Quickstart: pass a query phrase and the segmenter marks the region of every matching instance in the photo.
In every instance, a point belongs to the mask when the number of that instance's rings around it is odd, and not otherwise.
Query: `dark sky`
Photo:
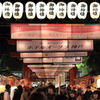
[[[0,56],[1,62],[0,63],[0,67],[2,67],[2,68],[7,66],[12,70],[22,70],[22,60],[21,62],[18,58],[14,58],[10,57],[10,52],[16,52],[16,45],[14,45],[8,44],[8,41],[6,40],[11,40],[10,35],[10,25],[6,24],[2,24],[4,25],[0,25]]]

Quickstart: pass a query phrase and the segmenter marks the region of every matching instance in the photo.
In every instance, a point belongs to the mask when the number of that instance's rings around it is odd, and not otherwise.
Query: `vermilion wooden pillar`
[[[76,67],[72,68],[69,72],[70,76],[70,85],[72,88],[75,84],[76,75],[77,69],[77,68]]]
[[[29,83],[30,79],[30,70],[27,66],[27,64],[24,64],[24,70],[23,68],[24,73],[23,78],[27,80]]]

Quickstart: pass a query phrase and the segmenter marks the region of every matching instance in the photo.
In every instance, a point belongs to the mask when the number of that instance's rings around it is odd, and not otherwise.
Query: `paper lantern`
[[[13,17],[16,19],[21,19],[23,14],[23,4],[20,2],[15,2],[13,6]]]
[[[10,19],[12,16],[12,3],[8,1],[7,1],[3,3],[3,18],[8,19]],[[0,7],[1,7],[1,6],[0,5]],[[0,10],[1,10],[1,9],[0,8]]]
[[[100,12],[100,6],[98,2],[92,2],[90,5],[90,16],[92,19],[96,19],[99,18]]]
[[[44,19],[46,16],[46,8],[47,10],[46,5],[44,2],[38,2],[36,6],[37,16],[37,18],[42,19]]]
[[[2,15],[2,3],[0,1],[0,19]]]
[[[74,2],[69,2],[67,7],[68,17],[70,19],[75,19],[77,16],[77,4]]]
[[[66,3],[62,2],[58,2],[57,5],[57,17],[60,19],[64,19],[66,16]]]
[[[47,9],[46,7],[47,11],[47,18],[50,19],[55,19],[57,11],[57,5],[53,2],[48,2],[47,5]]]
[[[85,19],[87,17],[87,13],[88,9],[87,11],[88,8],[87,3],[83,2],[79,2],[81,3],[78,3],[78,9],[77,7],[78,11],[78,18],[81,19]]]
[[[33,2],[27,2],[25,6],[26,16],[28,19],[34,19],[35,17],[35,3]]]

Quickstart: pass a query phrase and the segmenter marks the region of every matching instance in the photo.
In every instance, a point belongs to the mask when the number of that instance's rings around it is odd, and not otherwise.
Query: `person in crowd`
[[[30,94],[29,98],[26,100],[46,100],[46,99],[42,94],[38,93],[34,93]]]
[[[24,85],[26,86],[23,86],[23,92],[22,92],[20,100],[27,100],[30,94],[30,89],[28,85]]]
[[[83,96],[80,94],[79,94],[76,96],[76,100],[84,100]]]
[[[97,90],[93,92],[90,98],[90,100],[100,100],[99,95],[100,95],[99,90],[98,92]]]
[[[46,100],[47,98],[44,88],[37,88],[36,93],[38,93],[42,94],[45,98]]]
[[[65,88],[64,86],[60,88],[60,94],[63,95],[67,95],[66,90],[66,86]]]
[[[13,100],[20,100],[22,92],[23,92],[23,89],[21,85],[19,85],[18,84],[17,89],[14,93]]]
[[[0,100],[4,100],[3,97],[4,93],[1,93],[0,96]]]
[[[10,94],[11,90],[11,86],[8,84],[6,84],[5,89],[6,89],[4,95],[3,99],[6,100],[11,100]]]
[[[56,95],[54,98],[54,100],[68,100],[66,96],[64,95],[58,94],[60,95]]]
[[[56,91],[54,90],[56,90],[54,85],[49,85],[47,88],[47,100],[53,100],[56,94]]]
[[[86,92],[85,90],[84,99],[86,100],[90,100],[90,98],[92,94],[92,92],[90,86],[87,86],[86,90],[87,88]]]
[[[69,99],[70,100],[76,100],[76,91],[75,90],[71,90],[68,97]]]

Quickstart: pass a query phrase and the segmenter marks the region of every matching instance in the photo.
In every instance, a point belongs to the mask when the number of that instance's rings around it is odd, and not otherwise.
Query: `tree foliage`
[[[92,76],[99,75],[100,75],[100,40],[94,40],[94,50],[89,52],[89,56],[88,57],[84,57],[83,60],[83,62],[79,64],[76,65],[79,70],[79,72],[80,70],[83,76],[87,74],[94,75]]]
[[[83,61],[79,64],[76,64],[76,66],[81,73],[82,76],[84,76],[90,73],[92,69],[92,68],[89,67],[89,65],[87,65],[87,60],[90,58],[88,57],[83,57]]]

